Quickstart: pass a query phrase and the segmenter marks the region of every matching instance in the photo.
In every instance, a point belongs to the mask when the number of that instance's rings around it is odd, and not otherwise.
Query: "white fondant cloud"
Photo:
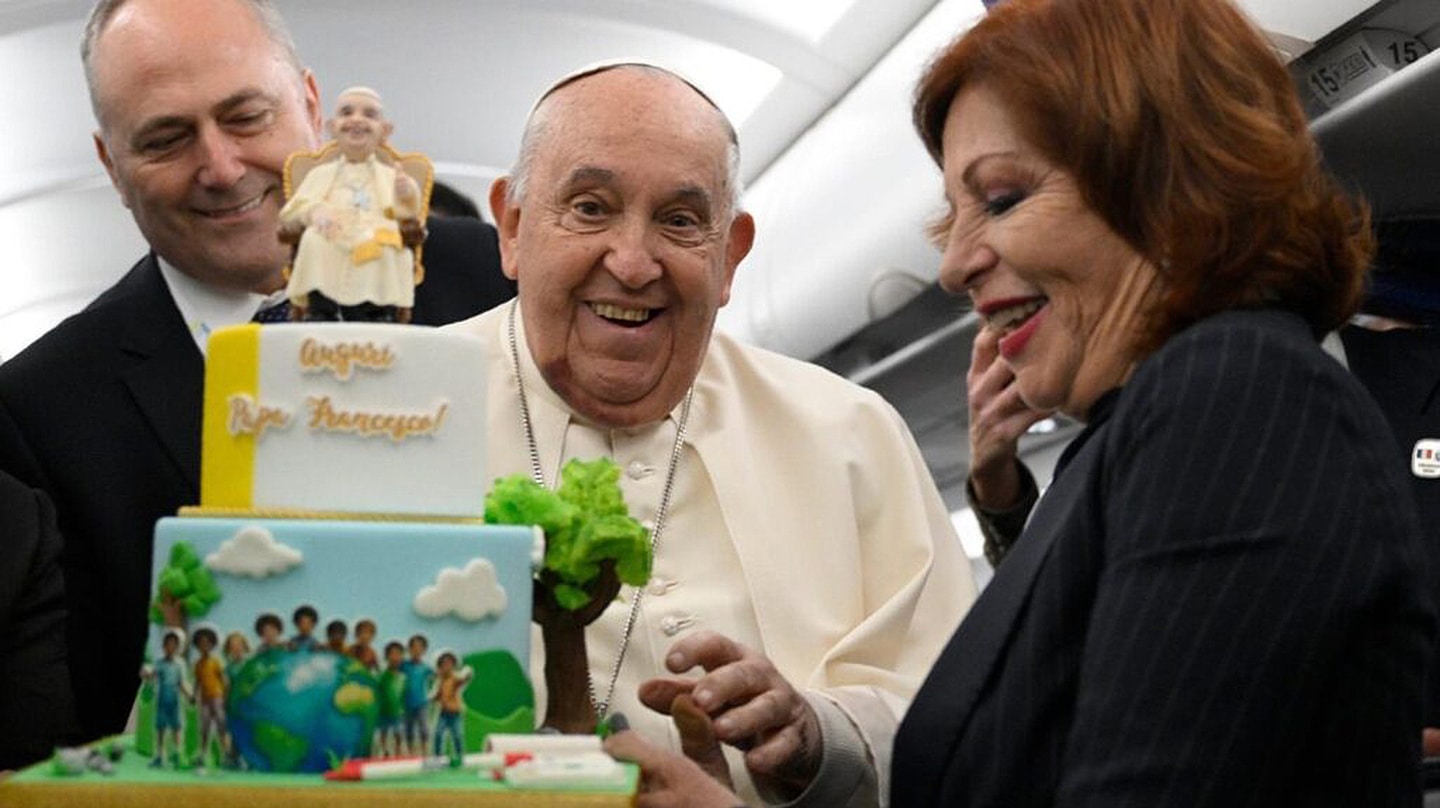
[[[504,612],[507,602],[506,592],[498,582],[495,568],[488,559],[474,558],[462,569],[447,566],[439,573],[436,583],[423,587],[414,598],[413,608],[421,617],[438,618],[452,614],[463,620],[473,622]]]
[[[205,565],[214,571],[233,575],[260,578],[282,574],[302,563],[303,559],[301,552],[290,546],[277,542],[269,530],[261,526],[249,525],[238,530],[233,537],[224,541],[217,550],[206,557]]]

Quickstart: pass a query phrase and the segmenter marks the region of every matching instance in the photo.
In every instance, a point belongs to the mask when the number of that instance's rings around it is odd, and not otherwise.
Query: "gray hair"
[[[729,212],[733,213],[739,210],[739,200],[743,189],[740,174],[740,153],[737,134],[732,124],[711,98],[685,77],[660,66],[641,62],[619,62],[570,74],[549,87],[536,102],[526,122],[516,162],[511,172],[506,194],[506,202],[515,206],[523,202],[528,186],[529,177],[540,143],[544,141],[550,130],[549,98],[558,90],[582,78],[615,69],[633,70],[678,80],[690,87],[713,109],[723,124],[727,137],[726,172],[723,191]]]
[[[93,112],[98,122],[101,118],[96,91],[96,80],[92,60],[94,50],[100,36],[114,16],[129,0],[99,0],[91,10],[84,29],[80,52]],[[304,67],[299,58],[293,40],[282,18],[271,0],[244,0],[265,31],[268,38],[287,63],[294,68],[298,77],[304,75]]]

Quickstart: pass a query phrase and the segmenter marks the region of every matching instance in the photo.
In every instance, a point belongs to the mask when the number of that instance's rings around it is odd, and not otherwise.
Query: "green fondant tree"
[[[153,623],[163,626],[186,628],[188,619],[202,617],[221,597],[221,592],[213,577],[189,543],[181,540],[172,546],[167,564],[159,573],[150,611],[150,618]]]
[[[534,578],[533,619],[541,627],[546,656],[547,711],[544,724],[568,732],[591,732],[596,724],[595,709],[590,697],[584,629],[614,601],[622,583],[640,586],[649,579],[652,557],[648,530],[630,517],[619,486],[620,468],[608,457],[590,461],[570,460],[562,470],[560,487],[553,493],[521,474],[499,479],[486,499],[485,521],[492,524],[538,525],[545,534],[544,564]]]

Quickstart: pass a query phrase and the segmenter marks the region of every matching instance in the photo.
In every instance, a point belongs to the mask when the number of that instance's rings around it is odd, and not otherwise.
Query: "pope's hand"
[[[676,643],[666,656],[666,667],[674,673],[682,673],[698,666],[706,672],[698,679],[663,677],[643,682],[638,693],[645,706],[669,715],[676,697],[688,692],[696,705],[713,719],[714,737],[745,752],[744,761],[753,779],[788,799],[798,795],[811,783],[819,768],[822,750],[819,721],[808,701],[778,672],[768,658],[743,645],[714,632],[700,632]]]
[[[312,210],[308,218],[308,225],[316,229],[327,240],[333,241],[340,235],[340,227],[330,209],[323,205],[316,205]]]
[[[1047,415],[1031,409],[1022,401],[1012,371],[998,356],[998,334],[984,326],[976,335],[972,348],[971,364],[966,374],[970,453],[970,479],[979,505],[990,510],[1003,510],[1015,504],[1021,494],[1021,477],[1017,467],[1018,439],[1028,428]]]

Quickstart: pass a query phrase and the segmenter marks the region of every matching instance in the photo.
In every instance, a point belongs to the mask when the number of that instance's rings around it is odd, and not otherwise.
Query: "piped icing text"
[[[270,428],[283,429],[289,425],[291,417],[289,413],[282,408],[259,404],[250,396],[243,394],[233,394],[228,398],[229,408],[228,430],[232,436],[245,435],[253,435],[258,441]]]
[[[312,432],[350,434],[363,438],[386,437],[397,444],[418,436],[433,436],[442,428],[449,402],[442,400],[429,410],[383,411],[336,401],[328,394],[316,394],[305,398],[305,428]],[[300,344],[297,358],[300,371],[305,374],[328,373],[341,382],[350,382],[358,368],[383,373],[393,367],[397,354],[390,344],[372,341],[327,341],[308,336]],[[236,393],[228,397],[229,412],[228,427],[231,436],[253,436],[258,442],[270,429],[286,429],[295,417],[291,408],[258,402],[248,393]]]
[[[449,404],[443,401],[431,412],[419,413],[395,413],[340,409],[336,408],[328,395],[307,397],[309,415],[308,428],[313,431],[352,433],[362,437],[387,436],[393,441],[398,443],[412,437],[435,434],[441,427]]]
[[[307,338],[300,344],[299,361],[302,370],[307,373],[328,372],[341,381],[349,381],[355,368],[382,371],[389,369],[396,359],[391,346],[370,341],[328,343],[312,338]]]

